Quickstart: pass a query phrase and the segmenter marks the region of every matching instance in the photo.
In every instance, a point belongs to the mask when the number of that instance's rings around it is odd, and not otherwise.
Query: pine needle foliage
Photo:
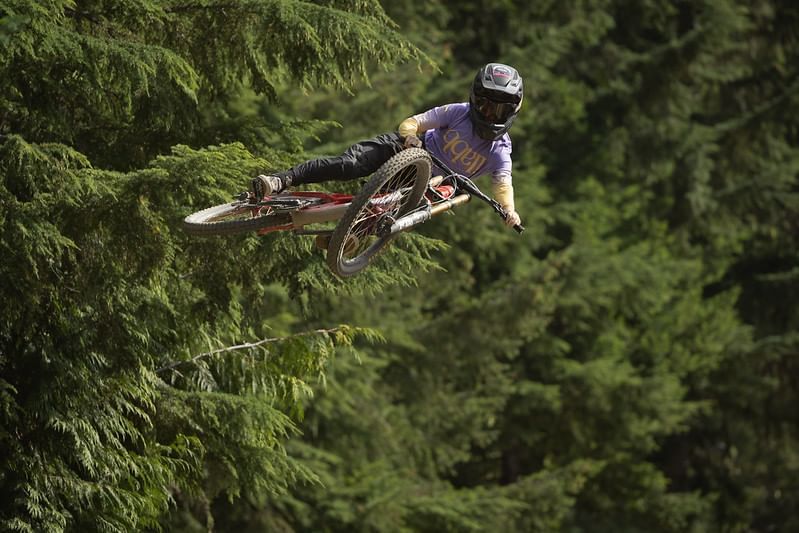
[[[245,487],[255,493],[284,490],[294,479],[315,479],[306,469],[287,458],[280,442],[295,428],[287,413],[300,416],[310,390],[306,381],[319,379],[336,346],[350,346],[354,335],[374,333],[346,327],[280,341],[281,350],[226,358],[199,358],[157,374],[168,358],[263,335],[269,326],[247,311],[263,294],[254,263],[230,263],[230,253],[206,244],[191,252],[186,238],[174,229],[184,206],[173,199],[180,173],[170,174],[169,167],[181,160],[181,151],[132,176],[94,170],[80,154],[58,145],[33,145],[13,135],[4,143],[3,268],[3,300],[18,303],[5,307],[2,355],[5,427],[18,429],[4,438],[9,451],[3,465],[4,521],[8,527],[37,530],[82,527],[117,530],[157,525],[179,487],[209,502],[220,490],[234,497]],[[208,487],[202,484],[202,469],[213,463],[220,473]],[[197,201],[207,202],[214,193],[205,193]],[[203,158],[209,161],[220,151],[212,151]],[[215,249],[218,268],[208,252]],[[232,438],[242,447],[228,446]]]
[[[322,137],[330,145],[340,146],[393,114],[405,115],[464,98],[478,65],[497,60],[515,65],[525,77],[525,102],[512,130],[517,204],[529,231],[519,239],[496,228],[491,214],[471,205],[424,228],[424,234],[445,239],[452,247],[436,257],[447,271],[420,275],[417,289],[387,288],[380,297],[328,302],[317,315],[380,328],[388,343],[363,349],[362,366],[340,363],[306,419],[305,455],[331,490],[296,490],[292,498],[263,501],[240,522],[298,531],[310,530],[691,531],[795,530],[796,404],[796,225],[797,9],[785,2],[712,0],[691,3],[649,0],[430,4],[394,2],[386,9],[436,57],[444,76],[400,72],[376,81],[376,89],[345,100],[317,93],[294,108],[315,117],[332,118],[354,109],[369,115]],[[417,494],[434,494],[439,505],[412,504]],[[412,102],[393,96],[398,81]],[[487,505],[464,506],[477,493]]]
[[[0,528],[23,531],[235,530],[240,531],[793,531],[799,527],[796,511],[797,297],[797,9],[785,2],[622,0],[539,2],[380,3],[366,0],[119,1],[9,0],[0,9],[0,373]],[[179,232],[186,213],[228,200],[254,175],[305,159],[305,148],[326,154],[390,128],[410,114],[447,102],[464,100],[477,65],[496,60],[514,64],[525,76],[525,103],[512,131],[517,204],[528,229],[521,237],[506,230],[488,209],[472,203],[397,240],[363,275],[345,283],[330,276],[310,239],[277,235],[194,240]]]
[[[296,160],[303,140],[324,125],[303,121],[271,136],[284,144],[264,147],[264,135],[249,138],[253,151],[238,142],[190,149],[195,140],[215,138],[209,127],[249,93],[274,99],[276,83],[291,80],[298,92],[319,83],[347,86],[361,79],[369,67],[423,56],[402,37],[377,3],[364,1],[317,4],[292,1],[182,2],[93,2],[10,0],[0,9],[0,298],[7,303],[0,314],[0,502],[0,528],[23,531],[128,531],[161,528],[170,509],[191,509],[194,521],[213,528],[212,502],[219,496],[260,498],[285,491],[296,482],[316,482],[319,476],[287,453],[285,446],[330,361],[341,353],[352,358],[354,340],[379,341],[375,331],[343,325],[303,333],[301,296],[323,259],[311,253],[308,241],[284,238],[189,239],[180,229],[180,220],[192,211],[226,201],[258,173]],[[405,252],[407,257],[432,246],[422,241]],[[401,275],[380,277],[382,283],[397,283]],[[283,120],[273,112],[273,125]]]
[[[190,2],[172,1],[92,2],[13,0],[4,9],[16,22],[12,39],[4,40],[0,63],[2,73],[0,109],[4,131],[25,132],[29,141],[55,141],[74,146],[95,161],[118,169],[144,165],[153,156],[203,133],[203,109],[215,106],[245,85],[274,99],[276,82],[289,79],[297,93],[319,83],[348,87],[365,77],[367,66],[424,58],[421,52],[402,38],[376,2],[332,2],[320,5],[293,0],[207,1]],[[128,149],[133,142],[138,146],[139,154]]]

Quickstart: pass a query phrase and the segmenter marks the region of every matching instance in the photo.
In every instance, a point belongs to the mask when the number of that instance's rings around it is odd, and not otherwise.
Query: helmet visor
[[[474,104],[479,114],[486,120],[493,123],[505,123],[516,111],[519,104],[504,102],[496,102],[484,96],[475,96],[474,100]]]

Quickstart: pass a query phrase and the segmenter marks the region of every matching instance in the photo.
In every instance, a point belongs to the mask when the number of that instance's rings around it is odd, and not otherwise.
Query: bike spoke
[[[348,277],[362,270],[375,255],[380,252],[393,237],[390,230],[395,221],[415,208],[424,195],[424,191],[430,171],[430,158],[422,149],[402,150],[378,170],[353,203],[334,232],[329,246],[327,260],[331,270],[341,277]]]
[[[342,251],[342,259],[357,257],[371,246],[375,239],[375,228],[379,222],[384,220],[388,217],[394,219],[403,207],[412,190],[416,177],[416,169],[412,167],[401,170],[380,188],[384,193],[376,195],[366,204],[357,217],[347,235],[347,239],[355,243],[354,249]]]
[[[221,221],[234,220],[246,218],[251,218],[253,215],[252,208],[245,205],[240,205],[238,206],[234,206],[234,210],[216,216],[209,219],[208,222],[217,222]]]

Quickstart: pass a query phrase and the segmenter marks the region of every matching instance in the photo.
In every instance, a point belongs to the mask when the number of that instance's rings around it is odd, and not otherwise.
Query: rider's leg
[[[307,161],[277,175],[283,177],[289,177],[292,185],[323,182],[333,180],[350,180],[368,176],[374,172],[391,157],[403,149],[402,141],[396,132],[388,133],[354,144],[339,156],[319,158]]]
[[[352,145],[341,155],[333,157],[324,157],[303,162],[290,169],[268,175],[260,175],[252,180],[252,188],[256,198],[262,198],[269,195],[278,193],[290,186],[334,180],[350,180],[368,176],[379,168],[386,161],[404,148],[398,132],[391,132]]]

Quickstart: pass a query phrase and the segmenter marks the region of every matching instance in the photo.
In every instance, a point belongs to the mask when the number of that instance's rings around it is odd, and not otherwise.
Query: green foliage
[[[796,427],[786,408],[796,397],[794,370],[796,223],[796,10],[778,2],[748,3],[718,0],[691,4],[667,2],[472,2],[419,7],[394,2],[386,9],[434,55],[443,75],[404,71],[375,80],[374,89],[348,96],[317,94],[295,107],[299,113],[326,118],[352,117],[324,137],[320,152],[328,152],[427,107],[465,98],[468,82],[479,63],[496,59],[516,65],[525,77],[526,104],[512,131],[517,202],[529,231],[520,240],[498,228],[491,214],[471,205],[424,228],[426,235],[444,238],[452,247],[438,257],[447,273],[421,276],[418,290],[392,289],[378,300],[354,298],[322,307],[317,313],[386,331],[387,346],[366,349],[379,361],[374,369],[348,368],[364,406],[341,390],[329,391],[329,403],[342,406],[306,420],[314,442],[342,462],[372,466],[330,477],[330,484],[347,484],[353,491],[344,525],[315,510],[329,504],[330,490],[302,496],[304,507],[275,505],[297,520],[282,520],[285,529],[364,529],[459,530],[474,527],[462,506],[472,488],[537,494],[524,480],[539,479],[581,460],[590,460],[579,483],[570,487],[554,474],[551,502],[518,514],[492,499],[509,521],[477,518],[483,530],[702,531],[771,528],[788,532],[796,521],[791,499]],[[381,516],[392,516],[391,527],[358,512],[370,482],[389,477],[396,487],[413,482],[418,474],[452,483],[453,493],[440,499],[453,513],[419,514],[381,506]],[[343,435],[361,434],[378,449],[338,444]],[[390,403],[373,415],[373,388]],[[405,454],[394,460],[397,441]],[[323,420],[342,426],[341,435]]]
[[[342,349],[349,354],[355,337],[377,340],[374,331],[343,326],[300,334],[303,305],[294,299],[322,260],[309,252],[310,246],[284,237],[191,241],[178,228],[185,213],[225,200],[256,173],[294,161],[300,140],[321,127],[316,121],[296,122],[274,137],[286,141],[282,149],[257,145],[257,157],[240,142],[193,150],[184,143],[216,138],[208,129],[253,90],[273,98],[275,81],[288,78],[307,88],[312,81],[348,85],[363,74],[366,65],[421,57],[419,51],[402,39],[376,3],[314,5],[302,2],[171,3],[155,2],[40,2],[19,0],[3,5],[0,64],[0,219],[1,227],[0,295],[7,304],[0,315],[0,404],[1,428],[0,521],[3,529],[121,531],[160,528],[171,508],[189,509],[194,523],[214,526],[210,505],[217,497],[258,497],[281,492],[301,480],[314,482],[318,476],[286,452],[285,445],[330,360]],[[251,125],[250,143],[263,142],[266,130],[232,116],[228,122]],[[406,257],[431,246],[420,240],[405,252]],[[268,255],[282,250],[300,263]]]
[[[18,304],[6,307],[2,316],[3,426],[17,429],[3,437],[9,451],[3,465],[4,522],[8,527],[37,529],[87,528],[117,530],[156,525],[175,495],[169,487],[181,487],[205,502],[221,491],[232,496],[244,490],[259,493],[284,490],[291,479],[314,479],[313,473],[285,456],[281,442],[295,426],[284,413],[300,413],[309,391],[306,379],[318,379],[335,346],[350,346],[354,335],[371,332],[344,327],[305,336],[274,339],[279,348],[258,354],[257,345],[245,357],[225,359],[195,355],[189,366],[165,361],[245,338],[258,338],[268,330],[268,316],[256,317],[247,313],[270,289],[256,280],[259,265],[229,261],[234,249],[203,242],[193,251],[173,229],[188,200],[208,203],[247,172],[246,153],[240,145],[197,152],[181,148],[138,173],[124,175],[93,170],[79,153],[56,145],[33,145],[13,135],[3,145],[3,278],[15,281],[2,286],[4,300]],[[189,186],[182,173],[199,159],[217,176],[204,187],[202,173]],[[212,482],[204,483],[203,469],[213,469]],[[249,166],[262,164],[250,156]],[[232,438],[241,446],[228,446]]]
[[[120,1],[9,0],[0,11],[0,300],[0,528],[23,531],[208,531],[791,531],[797,528],[797,312],[798,45],[796,8],[782,1],[627,1],[380,3],[368,0]],[[521,237],[503,227],[489,209],[473,203],[397,239],[367,271],[346,283],[332,276],[310,238],[287,235],[194,239],[178,229],[186,213],[229,200],[252,175],[289,166],[313,153],[335,153],[350,142],[388,130],[414,112],[465,97],[477,66],[493,59],[514,64],[526,78],[524,110],[514,125],[514,186],[526,231]]]
[[[293,0],[252,0],[220,4],[216,2],[91,2],[12,0],[6,10],[11,13],[15,38],[4,40],[0,63],[3,79],[0,83],[0,113],[5,131],[25,132],[30,141],[57,141],[73,145],[99,164],[124,169],[145,164],[154,155],[166,152],[174,144],[207,138],[209,125],[203,111],[236,99],[245,86],[274,100],[276,83],[289,80],[295,94],[318,82],[346,87],[364,78],[366,66],[422,58],[422,53],[402,38],[376,2],[330,2],[326,6]]]

